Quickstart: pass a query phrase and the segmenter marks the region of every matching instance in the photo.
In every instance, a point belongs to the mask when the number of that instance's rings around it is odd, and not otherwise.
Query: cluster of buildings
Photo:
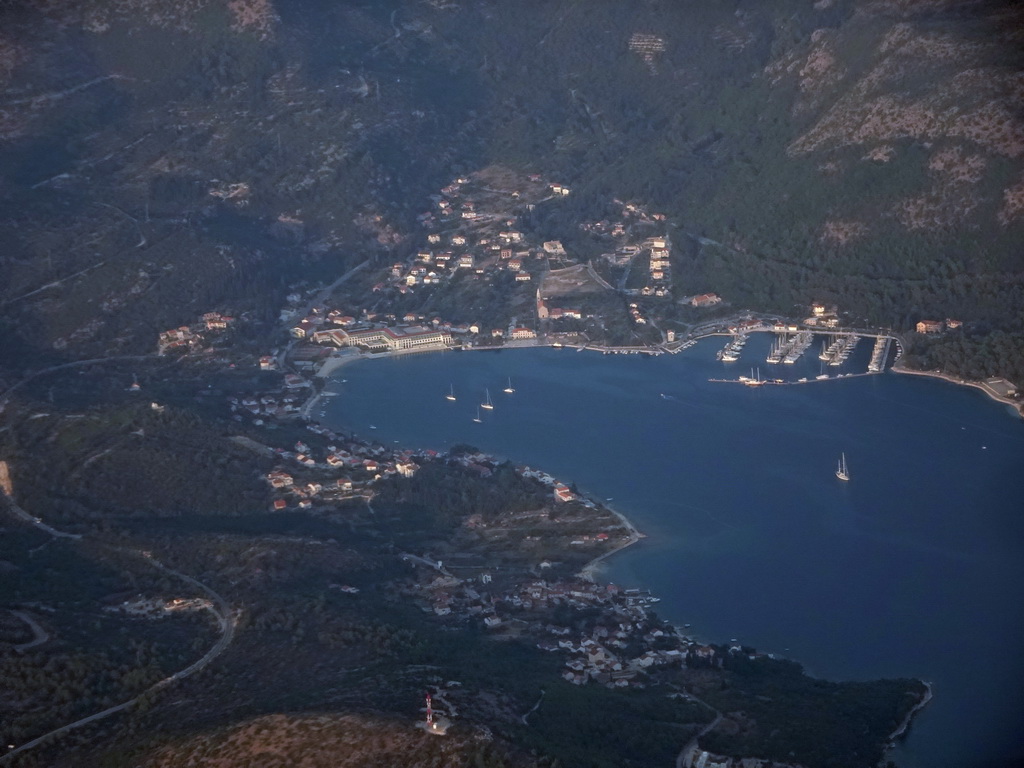
[[[642,325],[647,324],[647,318],[642,313],[637,303],[631,302],[629,305],[629,314],[635,324]]]
[[[402,319],[410,325],[386,325],[362,322],[348,328],[313,326],[293,329],[293,336],[321,345],[355,348],[375,353],[438,349],[445,349],[465,342],[460,339],[482,335],[489,339],[520,340],[537,338],[534,329],[523,326],[488,329],[477,323],[465,323],[457,324],[435,317],[426,324],[421,316],[408,314]],[[266,358],[268,365],[273,365],[270,358]]]
[[[358,318],[336,309],[329,310],[325,307],[313,307],[311,312],[289,328],[293,339],[338,347],[351,347],[376,352],[421,349],[441,349],[451,346],[453,342],[453,333],[469,333],[471,325],[459,326],[435,317],[425,325],[421,316],[408,314],[403,318],[404,324],[398,324],[398,318],[392,314],[381,315],[364,312]],[[261,358],[261,368],[271,369],[274,365],[271,357]]]
[[[577,308],[557,307],[549,307],[546,300],[542,297],[539,288],[536,295],[536,311],[538,320],[548,320],[554,322],[561,320],[582,320],[585,316],[582,310]],[[592,315],[586,315],[587,318]]]
[[[954,330],[962,327],[962,321],[948,318],[944,321],[940,320],[922,320],[917,322],[915,328],[916,332],[922,334],[934,334],[941,333],[946,330]]]
[[[198,322],[194,324],[171,329],[161,332],[158,337],[158,351],[160,355],[170,350],[181,349],[188,351],[195,351],[201,348],[205,339],[226,329],[236,322],[236,318],[219,312],[209,312],[202,315]]]
[[[599,236],[605,236],[626,241],[617,246],[614,251],[604,253],[601,258],[617,267],[625,267],[644,254],[648,256],[648,270],[646,284],[634,292],[644,296],[664,297],[669,295],[672,282],[671,245],[668,237],[664,235],[649,237],[638,242],[629,237],[635,226],[639,225],[648,230],[653,226],[662,226],[667,217],[661,213],[648,214],[645,208],[637,204],[614,200],[620,208],[620,218],[616,220],[605,219],[595,222],[588,222],[580,225],[583,230]]]
[[[570,190],[562,184],[544,184],[537,176],[531,176],[522,193],[515,189],[504,192],[476,184],[467,178],[458,178],[431,197],[436,208],[418,217],[428,231],[425,244],[406,262],[395,262],[381,281],[373,286],[372,293],[407,295],[419,287],[439,285],[460,273],[472,278],[494,279],[504,274],[511,275],[516,285],[531,285],[536,273],[544,269],[554,249],[565,255],[560,242],[531,247],[522,231],[517,230],[514,209],[534,206],[541,199],[564,197]],[[479,336],[517,340],[536,338],[536,331],[525,326],[502,328],[485,327],[478,323],[454,323],[439,317],[376,315],[365,310],[351,314],[319,306],[290,326],[292,338],[337,347],[356,347],[376,352],[446,347],[456,342],[455,336]],[[298,293],[287,298],[296,305],[303,297]],[[578,310],[566,310],[568,316],[581,316]]]
[[[520,476],[536,480],[552,489],[554,499],[559,502],[579,501],[585,506],[593,508],[594,504],[588,499],[582,497],[575,493],[567,486],[549,474],[540,470],[533,469],[524,465],[516,466],[516,471]]]
[[[236,420],[241,420],[243,414],[253,417],[257,426],[262,425],[264,418],[282,419],[296,416],[301,410],[301,406],[304,398],[298,395],[290,395],[285,393],[273,394],[252,395],[239,397],[229,397],[229,408],[235,415]]]
[[[663,236],[650,238],[643,243],[643,247],[649,252],[649,281],[641,290],[641,295],[663,297],[668,295],[671,287],[671,271],[670,244],[668,238]]]
[[[836,328],[840,326],[840,320],[838,316],[838,308],[835,306],[827,306],[821,302],[816,302],[811,305],[811,310],[812,314],[804,320],[803,324],[810,327],[815,327]]]
[[[413,477],[423,462],[437,458],[434,451],[394,451],[355,440],[346,440],[342,445],[332,444],[327,446],[325,451],[315,451],[302,441],[297,442],[293,451],[278,449],[274,452],[283,463],[266,475],[265,480],[276,493],[270,508],[274,511],[283,511],[291,507],[309,510],[317,500],[338,501],[358,496],[365,497],[372,495],[371,486],[380,479],[394,476]],[[341,437],[317,425],[309,425],[309,429],[341,443]],[[284,461],[301,468],[303,479],[298,478],[286,469]]]
[[[401,293],[407,293],[417,286],[438,285],[461,270],[474,277],[481,277],[492,271],[510,272],[518,283],[531,282],[534,276],[525,268],[531,264],[539,265],[540,252],[521,247],[523,234],[515,229],[507,228],[494,234],[483,232],[475,234],[458,233],[447,236],[446,242],[438,232],[428,235],[428,242],[432,247],[420,249],[410,264],[397,263],[391,266],[390,285]],[[515,219],[505,219],[502,223],[508,228],[515,224]],[[378,291],[383,290],[387,285],[382,283],[374,287]]]
[[[427,579],[407,589],[424,611],[443,617],[479,620],[488,630],[501,631],[515,627],[515,634],[532,637],[538,649],[564,655],[563,679],[577,685],[592,683],[612,688],[644,687],[660,667],[687,665],[695,667],[721,667],[726,654],[746,653],[738,644],[727,649],[698,643],[675,630],[650,619],[646,609],[658,600],[639,590],[624,590],[613,584],[599,585],[589,581],[549,581],[536,578],[502,587],[497,585],[492,574],[485,571],[471,578],[457,578],[439,564]],[[562,606],[597,617],[583,630],[552,621],[553,610]],[[540,565],[541,570],[551,566],[545,562]]]
[[[373,352],[389,352],[419,349],[442,349],[452,345],[452,332],[448,330],[418,326],[399,326],[393,327],[373,328],[355,331],[336,329],[317,331],[312,334],[311,340],[319,344],[331,344],[337,347],[356,347]]]
[[[113,605],[103,607],[107,611],[154,619],[166,617],[175,613],[200,611],[201,610],[212,610],[213,606],[210,600],[203,598],[173,598],[168,600],[161,598],[147,598],[140,595],[133,598],[121,601]]]
[[[494,271],[510,272],[517,283],[530,283],[534,276],[527,267],[533,264],[539,269],[549,252],[528,245],[522,232],[516,229],[517,216],[514,210],[524,206],[531,208],[543,199],[566,197],[570,192],[569,187],[556,183],[544,184],[538,175],[531,175],[523,190],[513,189],[498,194],[494,189],[476,185],[468,178],[458,177],[431,197],[433,209],[418,216],[421,225],[428,230],[427,247],[418,251],[411,264],[395,264],[390,272],[393,286],[409,290],[418,285],[439,284],[445,276],[452,276],[462,269],[476,278]]]

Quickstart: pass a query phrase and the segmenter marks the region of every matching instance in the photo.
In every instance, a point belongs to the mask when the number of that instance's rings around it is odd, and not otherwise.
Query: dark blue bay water
[[[352,365],[339,371],[320,419],[386,442],[441,448],[463,441],[574,482],[628,515],[649,537],[611,559],[604,576],[621,584],[649,586],[662,598],[658,613],[703,638],[720,642],[731,638],[799,660],[815,675],[836,679],[913,676],[934,682],[935,698],[893,757],[906,768],[959,768],[1024,759],[1024,422],[978,392],[934,380],[892,374],[756,389],[707,381],[711,378],[733,378],[759,363],[764,376],[768,335],[753,337],[740,362],[728,366],[714,359],[721,342],[709,340],[679,355],[648,358],[548,349],[420,355]],[[794,379],[820,373],[814,354],[797,366],[772,368]],[[472,422],[487,387],[497,406],[479,424]],[[836,460],[845,450],[852,480],[844,484],[834,476]],[[459,400],[443,399],[451,383]],[[516,394],[501,392],[511,376]]]

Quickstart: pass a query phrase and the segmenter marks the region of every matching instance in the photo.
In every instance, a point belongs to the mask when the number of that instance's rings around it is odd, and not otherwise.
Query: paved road
[[[32,631],[34,636],[29,642],[13,646],[16,651],[24,651],[44,643],[49,639],[49,634],[28,614],[21,611],[11,611],[11,613],[21,619],[28,624]]]
[[[692,754],[697,748],[699,738],[705,735],[714,729],[721,721],[723,717],[721,713],[714,709],[716,715],[715,719],[701,730],[688,741],[678,756],[676,762],[676,768],[685,768],[691,764]],[[691,696],[691,699],[698,702],[711,709],[710,705],[698,700]]]
[[[6,493],[0,492],[0,500],[6,500],[8,509],[11,513],[25,522],[43,531],[56,538],[81,539],[81,535],[68,533],[54,528],[48,525],[38,518],[28,513],[14,502]]]
[[[314,307],[323,304],[337,288],[354,275],[369,265],[372,260],[368,259],[344,273],[333,282],[317,293],[305,306],[298,310],[295,316],[301,318],[308,316]],[[291,340],[278,355],[277,364],[279,370],[283,370],[287,354],[298,340]]]
[[[3,413],[11,394],[15,391],[29,382],[41,376],[58,371],[83,366],[99,364],[110,362],[143,360],[158,357],[155,353],[140,355],[117,356],[76,361],[50,367],[30,374],[7,389],[0,398],[0,413]]]
[[[106,264],[106,261],[101,261],[75,273],[48,283],[36,289],[0,303],[1,307],[21,300],[54,287],[58,287],[63,283],[85,274],[91,271],[99,268]]]
[[[537,710],[541,705],[543,701],[546,692],[542,689],[540,696],[535,704],[525,713],[521,717],[521,721],[523,725],[529,725],[527,718],[531,714]]]
[[[447,577],[456,578],[443,565],[439,565],[439,561],[431,560],[412,554],[402,552],[400,556],[402,560],[411,560],[420,564],[426,566],[435,570]]]

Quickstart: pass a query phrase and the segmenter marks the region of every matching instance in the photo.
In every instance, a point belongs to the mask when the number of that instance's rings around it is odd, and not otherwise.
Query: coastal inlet
[[[655,592],[658,613],[709,641],[731,639],[799,660],[814,675],[838,679],[916,677],[934,682],[935,697],[891,756],[902,764],[952,767],[1024,752],[1024,707],[1014,682],[1024,678],[1024,662],[1015,650],[1024,640],[1024,523],[1015,502],[1024,496],[1024,434],[1005,408],[973,391],[932,380],[888,374],[834,379],[820,386],[735,387],[708,382],[737,375],[728,366],[757,366],[771,352],[772,334],[751,334],[739,362],[715,360],[726,339],[708,339],[674,356],[602,355],[563,348],[418,355],[345,366],[327,385],[339,394],[324,401],[323,423],[354,429],[387,443],[443,449],[465,443],[544,471],[601,499],[610,498],[648,537],[605,562],[600,578]],[[822,366],[816,355],[805,354],[789,376],[813,378]],[[866,372],[873,346],[862,341],[847,362]],[[495,406],[478,424],[472,420],[488,388]],[[836,478],[836,461],[845,451],[851,481]],[[985,665],[964,665],[961,648],[970,648]],[[501,393],[511,376],[515,395]],[[967,713],[959,703],[979,702]],[[444,399],[453,387],[457,401]]]

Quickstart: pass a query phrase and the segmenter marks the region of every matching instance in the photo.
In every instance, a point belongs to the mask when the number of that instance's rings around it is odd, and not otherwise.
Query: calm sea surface
[[[837,680],[912,676],[934,682],[935,697],[892,758],[906,768],[959,768],[1024,759],[1024,422],[977,391],[929,379],[891,374],[760,388],[707,381],[711,378],[735,378],[759,364],[762,374],[813,378],[822,371],[814,347],[797,366],[765,366],[770,336],[753,335],[739,363],[724,364],[714,358],[723,341],[708,340],[674,357],[606,356],[564,348],[430,354],[354,364],[338,371],[315,419],[389,443],[438,448],[463,443],[552,472],[627,514],[649,538],[610,559],[604,577],[624,585],[649,587],[662,598],[658,613],[708,641],[733,639],[801,661],[811,674]],[[845,451],[852,480],[844,484],[833,475],[840,453]],[[863,371],[871,344],[863,341],[849,368]],[[472,422],[488,388],[496,408]],[[443,398],[453,384],[457,402]],[[504,394],[510,376],[516,394]]]

